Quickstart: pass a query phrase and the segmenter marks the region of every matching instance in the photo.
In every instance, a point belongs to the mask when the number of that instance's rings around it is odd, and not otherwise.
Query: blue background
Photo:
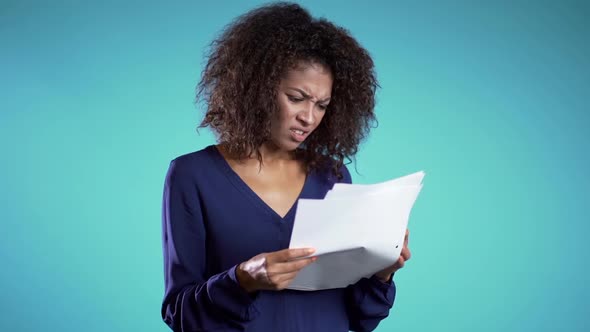
[[[323,16],[347,28],[373,55],[381,86],[376,110],[380,124],[361,148],[353,178],[358,183],[375,183],[421,170],[428,174],[410,220],[412,259],[396,277],[398,292],[395,307],[377,331],[581,331],[589,329],[588,240],[590,109],[590,1],[433,1],[302,2],[314,15]],[[214,143],[209,131],[194,131],[203,113],[194,106],[194,90],[204,63],[204,50],[217,33],[235,17],[261,3],[257,1],[171,2],[1,1],[0,6],[0,195],[2,228],[0,242],[1,273],[0,331],[166,331],[159,314],[163,285],[160,218],[163,181],[170,159]]]

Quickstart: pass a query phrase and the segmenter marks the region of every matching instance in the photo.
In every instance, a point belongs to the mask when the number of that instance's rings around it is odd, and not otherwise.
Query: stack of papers
[[[423,171],[385,182],[371,185],[361,185],[337,183],[324,199],[299,199],[289,248],[311,247],[316,249],[314,256],[318,257],[317,261],[301,270],[288,288],[299,290],[318,290],[345,287],[358,281],[364,277],[369,277],[385,268],[394,264],[398,259],[402,249],[410,212],[422,187],[422,180],[425,174]]]

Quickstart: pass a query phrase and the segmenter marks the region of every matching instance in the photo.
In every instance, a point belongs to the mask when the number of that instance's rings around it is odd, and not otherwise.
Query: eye
[[[329,105],[319,104],[318,107],[322,110],[326,110],[328,106]]]
[[[304,100],[302,98],[298,98],[290,95],[287,95],[288,99],[292,102],[300,102]]]

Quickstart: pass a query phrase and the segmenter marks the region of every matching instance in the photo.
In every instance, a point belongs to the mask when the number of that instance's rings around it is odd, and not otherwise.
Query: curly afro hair
[[[207,106],[206,115],[198,128],[211,127],[231,155],[241,159],[248,158],[254,150],[260,160],[259,147],[270,138],[270,126],[272,115],[278,112],[277,90],[280,80],[288,70],[296,68],[301,62],[321,64],[331,71],[333,78],[331,100],[321,123],[302,145],[297,154],[305,163],[308,171],[330,165],[334,174],[341,179],[339,170],[346,159],[350,161],[358,151],[358,147],[376,121],[374,113],[375,93],[378,86],[374,70],[374,63],[367,51],[343,28],[335,25],[324,18],[314,19],[308,11],[296,4],[280,2],[259,7],[239,17],[224,29],[219,37],[212,42],[208,55],[208,60],[197,88],[197,102],[205,102]]]

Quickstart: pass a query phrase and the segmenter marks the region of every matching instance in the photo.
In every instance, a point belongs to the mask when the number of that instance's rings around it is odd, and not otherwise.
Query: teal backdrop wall
[[[586,1],[301,1],[312,12],[347,28],[373,54],[381,87],[376,110],[379,122],[357,156],[355,183],[375,183],[421,170],[426,171],[425,185],[410,218],[412,260],[396,276],[398,291],[395,307],[377,331],[586,331],[590,329],[588,248],[590,192],[590,106],[590,2]],[[163,181],[170,159],[215,142],[209,131],[194,131],[203,111],[194,105],[194,89],[204,63],[203,53],[211,40],[232,18],[258,5],[260,1],[92,1],[0,1],[0,201],[1,205],[0,258],[0,331],[168,331],[159,317],[163,286],[160,218]]]

